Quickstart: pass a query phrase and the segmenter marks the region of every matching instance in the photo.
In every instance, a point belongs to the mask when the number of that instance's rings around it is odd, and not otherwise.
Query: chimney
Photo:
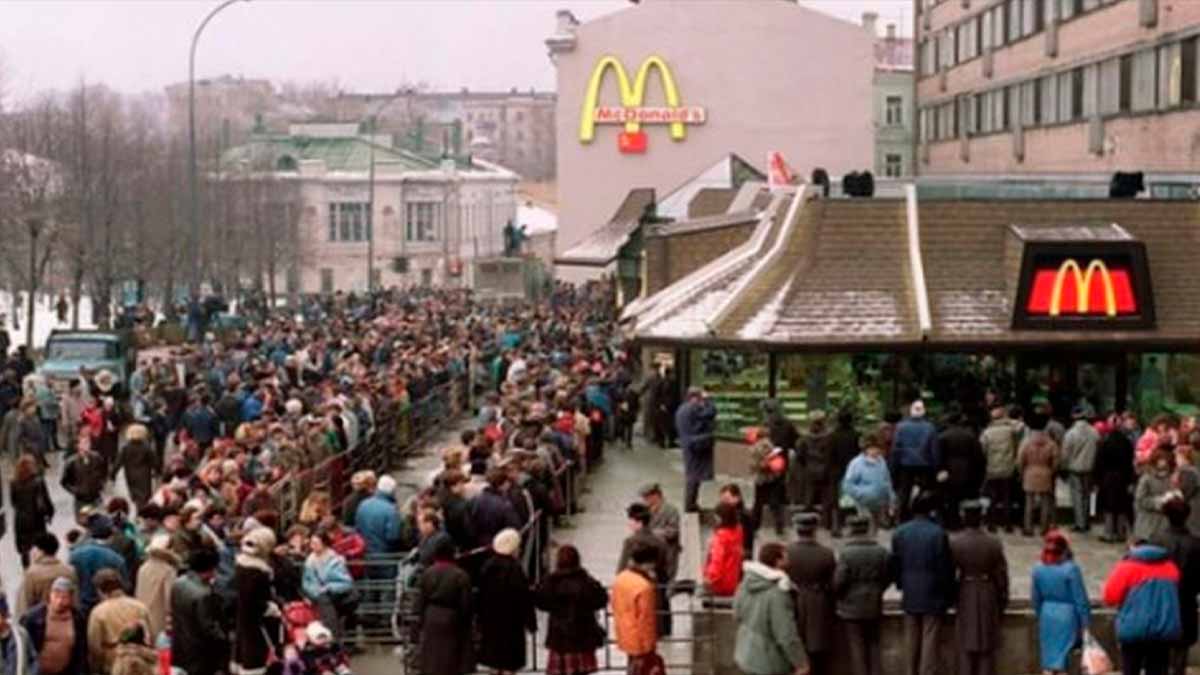
[[[579,25],[579,21],[570,10],[563,9],[556,13],[557,24],[556,29],[556,34],[561,35],[573,35],[577,26]]]
[[[886,37],[888,41],[895,41],[896,37],[896,23],[889,23],[886,27]]]
[[[878,14],[874,12],[862,12],[861,19],[862,26],[873,38],[877,33],[876,26],[878,18]]]

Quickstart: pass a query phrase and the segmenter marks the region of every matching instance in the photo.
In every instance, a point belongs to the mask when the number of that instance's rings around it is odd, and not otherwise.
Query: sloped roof
[[[276,170],[280,159],[288,156],[297,162],[309,160],[322,160],[329,171],[364,172],[369,169],[371,143],[365,139],[357,137],[322,138],[301,136],[276,135],[256,137],[242,145],[231,148],[223,154],[221,160],[225,166],[247,163],[252,167],[261,170]],[[376,164],[400,165],[404,170],[421,171],[437,169],[439,165],[434,160],[406,151],[375,144],[374,148]]]
[[[755,258],[732,265],[716,261],[640,302],[642,307],[657,307],[655,321],[637,321],[635,335],[648,341],[755,346],[783,349],[826,348],[912,348],[923,344],[948,348],[983,348],[1006,344],[1029,346],[1084,344],[1114,346],[1133,344],[1200,349],[1200,278],[1195,275],[1195,253],[1200,242],[1200,204],[1184,201],[1118,200],[929,200],[918,203],[920,255],[931,316],[930,330],[920,331],[911,255],[908,248],[906,203],[902,200],[818,200],[805,202],[782,250],[781,264],[754,267]],[[1013,328],[1013,299],[1020,276],[1011,269],[1025,242],[1079,242],[1086,245],[1136,241],[1145,244],[1157,321],[1151,329],[1098,329],[1036,330]],[[708,320],[736,283],[745,289],[734,309],[716,326]],[[708,282],[701,285],[687,280],[702,277]]]
[[[610,221],[605,225],[597,229],[589,236],[556,258],[556,262],[560,264],[582,266],[606,266],[615,260],[621,248],[628,241],[629,237],[638,227],[647,207],[654,203],[655,191],[651,188],[639,188],[630,191]]]

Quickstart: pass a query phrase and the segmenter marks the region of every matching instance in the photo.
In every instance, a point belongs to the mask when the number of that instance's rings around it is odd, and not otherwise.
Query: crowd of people
[[[553,572],[547,571],[549,523],[575,509],[575,479],[604,458],[605,441],[618,438],[623,396],[634,370],[614,334],[609,292],[603,284],[560,285],[543,305],[477,303],[468,291],[417,289],[358,297],[338,295],[297,317],[272,316],[225,343],[203,335],[198,345],[142,362],[128,382],[117,383],[109,372],[83,372],[55,402],[54,428],[16,418],[15,467],[10,483],[17,545],[25,568],[14,609],[0,605],[0,664],[11,675],[135,674],[152,672],[160,651],[190,675],[287,671],[295,675],[346,673],[360,599],[358,579],[389,581],[413,563],[421,673],[469,673],[478,663],[506,673],[522,669],[537,607],[550,612],[549,644],[558,673],[591,673],[602,632],[582,620],[584,607],[603,608],[606,596],[569,546],[557,550]],[[333,486],[306,494],[298,513],[286,513],[276,487],[295,475],[380,445],[411,441],[411,434],[389,435],[387,411],[413,409],[441,388],[470,387],[479,414],[457,442],[442,450],[443,465],[425,488],[404,500],[390,474],[355,472],[344,500]],[[47,467],[62,449],[61,485],[74,497],[75,527],[61,537],[50,530],[54,512]],[[47,384],[13,373],[20,416]],[[128,498],[116,496],[115,481],[124,476]],[[474,627],[483,633],[477,654]]]

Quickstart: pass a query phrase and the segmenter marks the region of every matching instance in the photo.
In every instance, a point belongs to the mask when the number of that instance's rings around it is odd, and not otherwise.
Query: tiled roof
[[[1194,202],[1135,200],[983,200],[925,201],[918,204],[920,244],[932,322],[931,331],[922,335],[918,322],[907,236],[905,201],[876,199],[868,201],[820,200],[804,203],[779,264],[758,268],[754,278],[746,279],[758,258],[745,261],[690,292],[688,299],[649,326],[637,325],[636,335],[649,340],[792,345],[799,347],[843,346],[912,347],[921,344],[963,347],[1015,344],[1029,345],[1098,343],[1183,344],[1200,345],[1200,278],[1195,273],[1195,257],[1200,238],[1200,205]],[[1150,330],[1013,330],[1013,300],[1023,242],[1103,242],[1140,240],[1146,247],[1158,323]],[[737,305],[717,327],[705,320],[724,302],[733,285],[746,285]],[[674,284],[659,294],[680,296]]]
[[[649,227],[649,236],[673,236],[678,234],[689,233],[731,226],[742,225],[756,221],[759,216],[757,211],[748,210],[696,218],[678,222],[657,224]]]
[[[281,136],[264,136],[253,138],[245,144],[231,148],[222,155],[222,163],[228,167],[246,163],[256,170],[277,170],[280,158],[289,157],[296,162],[311,160],[325,161],[327,171],[363,172],[368,170],[371,147],[371,143],[365,139],[356,137],[324,138],[285,135]],[[438,169],[439,164],[433,160],[413,153],[376,144],[374,149],[376,165],[387,163],[390,167],[399,164],[404,170],[423,171]]]

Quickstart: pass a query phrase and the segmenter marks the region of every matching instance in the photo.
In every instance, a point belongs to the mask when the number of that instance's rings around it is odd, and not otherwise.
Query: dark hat
[[[113,533],[113,528],[111,519],[103,515],[93,515],[88,521],[88,530],[89,534],[92,538],[102,540],[111,537]]]
[[[816,531],[819,523],[819,517],[816,513],[803,512],[795,515],[792,520],[794,528],[800,533],[812,533]]]
[[[1073,419],[1083,419],[1090,416],[1090,412],[1087,406],[1081,404],[1073,407],[1071,415]]]
[[[871,520],[868,517],[860,515],[854,515],[847,519],[847,525],[851,534],[864,534],[870,531]]]
[[[661,494],[661,486],[657,483],[650,483],[642,486],[639,490],[638,494],[643,498],[652,494]]]

